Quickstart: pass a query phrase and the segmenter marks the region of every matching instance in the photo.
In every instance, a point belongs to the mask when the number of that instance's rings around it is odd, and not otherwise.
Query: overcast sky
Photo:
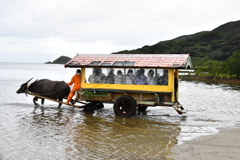
[[[78,53],[110,53],[125,50],[140,48],[145,45],[153,45],[160,41],[169,40],[184,35],[191,34],[202,31],[209,31],[227,22],[240,20],[240,0],[0,0],[0,62],[32,62],[43,63],[48,61],[52,61],[62,55],[73,57]]]

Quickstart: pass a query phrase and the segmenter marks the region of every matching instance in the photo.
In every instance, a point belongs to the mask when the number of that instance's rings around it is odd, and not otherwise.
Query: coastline
[[[240,159],[240,124],[239,124],[234,127],[230,128],[222,128],[219,133],[214,134],[206,136],[202,136],[180,145],[176,145],[171,149],[171,153],[168,157],[168,158],[176,160],[200,159],[216,159],[220,160],[233,159]]]
[[[189,75],[181,75],[180,78],[181,80],[190,81],[196,81],[203,82],[207,84],[217,84],[215,85],[221,84],[225,84],[231,86],[229,87],[234,87],[240,89],[240,79],[223,79],[211,78],[203,76]]]

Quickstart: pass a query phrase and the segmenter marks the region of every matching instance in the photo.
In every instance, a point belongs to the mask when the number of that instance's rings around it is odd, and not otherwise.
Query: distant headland
[[[71,60],[71,58],[66,56],[61,56],[52,62],[48,61],[50,62],[45,62],[45,64],[64,64]]]

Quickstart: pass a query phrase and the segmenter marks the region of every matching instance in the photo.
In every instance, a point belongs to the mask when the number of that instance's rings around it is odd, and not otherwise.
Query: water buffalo
[[[53,81],[46,79],[37,80],[34,82],[28,85],[28,84],[32,79],[31,77],[31,79],[27,81],[28,82],[22,84],[20,88],[18,89],[16,93],[23,93],[30,92],[34,94],[57,100],[62,101],[64,97],[66,99],[70,91],[70,87],[63,81]],[[38,97],[34,97],[33,100],[34,103],[36,107],[39,106],[36,102],[38,99]],[[39,98],[41,99],[41,103],[42,105],[44,104],[44,100],[43,98]],[[58,108],[60,108],[62,104],[63,103],[59,103]]]

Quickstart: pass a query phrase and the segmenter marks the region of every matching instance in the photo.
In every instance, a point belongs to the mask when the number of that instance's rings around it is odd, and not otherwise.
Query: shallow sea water
[[[188,112],[186,115],[178,115],[176,111],[170,107],[149,107],[145,113],[137,113],[136,117],[128,118],[124,118],[115,116],[111,104],[105,104],[104,108],[94,112],[94,114],[84,113],[82,109],[74,108],[64,105],[57,111],[57,103],[46,100],[44,105],[45,109],[42,113],[40,109],[33,113],[34,106],[32,100],[32,95],[27,97],[23,94],[15,94],[20,85],[34,76],[33,80],[47,78],[53,80],[65,80],[67,83],[75,72],[75,69],[64,68],[63,65],[11,63],[0,63],[0,87],[2,92],[0,94],[1,101],[0,106],[0,160],[15,160],[24,159],[28,160],[37,159],[41,160],[50,159],[124,159],[166,159],[170,152],[172,146],[183,143],[197,137],[218,132],[218,128],[223,127],[230,127],[239,122],[239,114],[240,90],[223,85],[208,85],[203,83],[180,81],[180,96],[179,101]]]

